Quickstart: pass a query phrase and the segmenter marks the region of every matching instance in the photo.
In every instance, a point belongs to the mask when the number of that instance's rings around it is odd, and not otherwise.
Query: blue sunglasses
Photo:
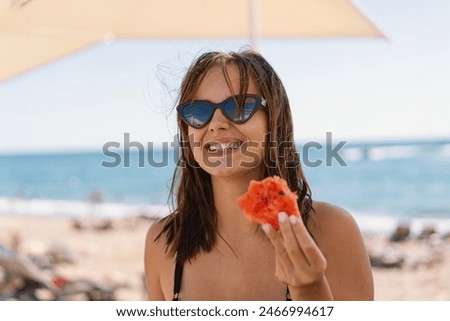
[[[227,119],[237,124],[242,124],[249,120],[253,116],[260,106],[266,107],[266,100],[258,95],[247,94],[243,96],[232,96],[221,102],[216,104],[205,100],[196,100],[184,103],[177,106],[177,111],[183,121],[193,128],[199,129],[205,126],[211,119],[216,109],[219,108]]]

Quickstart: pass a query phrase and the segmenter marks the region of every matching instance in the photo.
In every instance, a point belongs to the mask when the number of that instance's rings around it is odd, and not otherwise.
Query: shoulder
[[[350,213],[339,207],[323,202],[313,202],[313,208],[315,211],[310,214],[307,223],[308,228],[310,232],[327,261],[327,268],[326,275],[336,300],[369,300],[373,299],[373,282],[369,259],[365,247],[364,241],[356,222]]]
[[[146,256],[151,256],[155,263],[159,262],[159,260],[153,259],[154,257],[158,258],[162,258],[165,252],[166,244],[166,238],[164,232],[163,234],[163,230],[165,223],[164,219],[153,223],[149,228],[147,232],[146,239],[145,248]]]
[[[307,222],[308,228],[314,237],[320,237],[325,231],[328,235],[333,234],[340,234],[344,235],[349,232],[360,234],[358,226],[352,215],[347,211],[340,207],[324,202],[313,201],[313,211],[311,212]]]
[[[170,289],[167,284],[170,280],[174,262],[169,256],[167,252],[166,238],[163,232],[165,221],[157,221],[152,224],[148,230],[146,237],[144,260],[145,270],[145,276],[148,294],[148,298],[151,300],[163,300],[170,295]]]
[[[147,237],[146,235],[147,242],[151,241],[151,243],[156,242],[156,240],[161,234],[165,225],[164,220],[158,220],[160,221],[155,221],[149,228],[147,232]]]

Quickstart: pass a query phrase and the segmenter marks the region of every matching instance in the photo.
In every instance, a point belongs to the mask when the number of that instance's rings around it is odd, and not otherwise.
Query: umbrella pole
[[[260,5],[259,0],[248,0],[249,7],[250,35],[250,43],[251,47],[254,51],[258,51],[259,50],[258,46],[258,42],[260,35]]]

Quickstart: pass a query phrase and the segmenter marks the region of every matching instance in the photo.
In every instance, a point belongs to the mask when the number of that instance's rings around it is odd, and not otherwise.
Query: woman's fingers
[[[295,287],[313,283],[324,274],[326,267],[326,260],[314,240],[311,236],[300,218],[293,216],[289,216],[285,213],[279,213],[279,231],[274,230],[269,224],[264,224],[262,227],[275,248],[276,260],[276,274],[279,279]]]
[[[278,232],[272,228],[270,224],[264,224],[263,223],[262,228],[273,245],[275,249],[275,252],[277,255],[282,254],[286,251],[284,247],[283,240]]]
[[[306,227],[301,219],[295,216],[290,216],[290,225],[297,241],[297,242],[310,266],[314,268],[314,270],[326,270],[326,261],[322,253],[313,239],[306,228]]]
[[[293,264],[301,269],[305,269],[311,267],[315,270],[326,270],[326,260],[312,237],[307,230],[302,220],[294,215],[289,216],[285,213],[281,212],[279,215],[279,232],[275,231],[270,225],[266,224],[262,227],[274,246],[275,250],[286,268],[288,263]]]
[[[281,238],[281,234],[272,228],[270,224],[263,224],[262,228],[273,245],[275,250],[276,259],[275,264],[275,274],[281,281],[286,282],[286,277],[289,273],[288,271],[292,269],[292,263],[283,243],[283,239]]]
[[[263,225],[263,229],[275,248],[275,252],[280,262],[283,266],[285,271],[290,270],[295,267],[298,269],[303,270],[308,268],[308,263],[300,247],[297,239],[291,225],[289,218],[286,213],[280,212],[279,215],[279,231],[274,230],[269,224]]]
[[[288,254],[291,261],[297,268],[303,270],[308,268],[309,262],[302,250],[294,230],[293,228],[292,219],[296,216],[290,216],[288,217],[286,213],[281,212],[279,215],[279,220],[280,232],[283,240],[283,244],[285,249]]]

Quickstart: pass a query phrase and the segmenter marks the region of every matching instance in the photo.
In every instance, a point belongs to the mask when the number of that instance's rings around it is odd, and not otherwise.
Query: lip
[[[204,151],[210,156],[213,156],[220,157],[224,155],[232,154],[239,151],[241,146],[244,141],[241,139],[233,137],[222,137],[218,138],[212,139],[203,144]],[[215,151],[210,151],[209,149],[209,145],[214,144],[218,144],[227,146],[232,143],[235,143],[233,142],[237,142],[239,143],[239,147],[234,149],[230,149],[226,148]]]
[[[209,140],[205,143],[203,144],[205,145],[213,143],[219,143],[224,144],[236,141],[241,141],[243,140],[235,137],[220,137],[218,138],[214,138]]]

